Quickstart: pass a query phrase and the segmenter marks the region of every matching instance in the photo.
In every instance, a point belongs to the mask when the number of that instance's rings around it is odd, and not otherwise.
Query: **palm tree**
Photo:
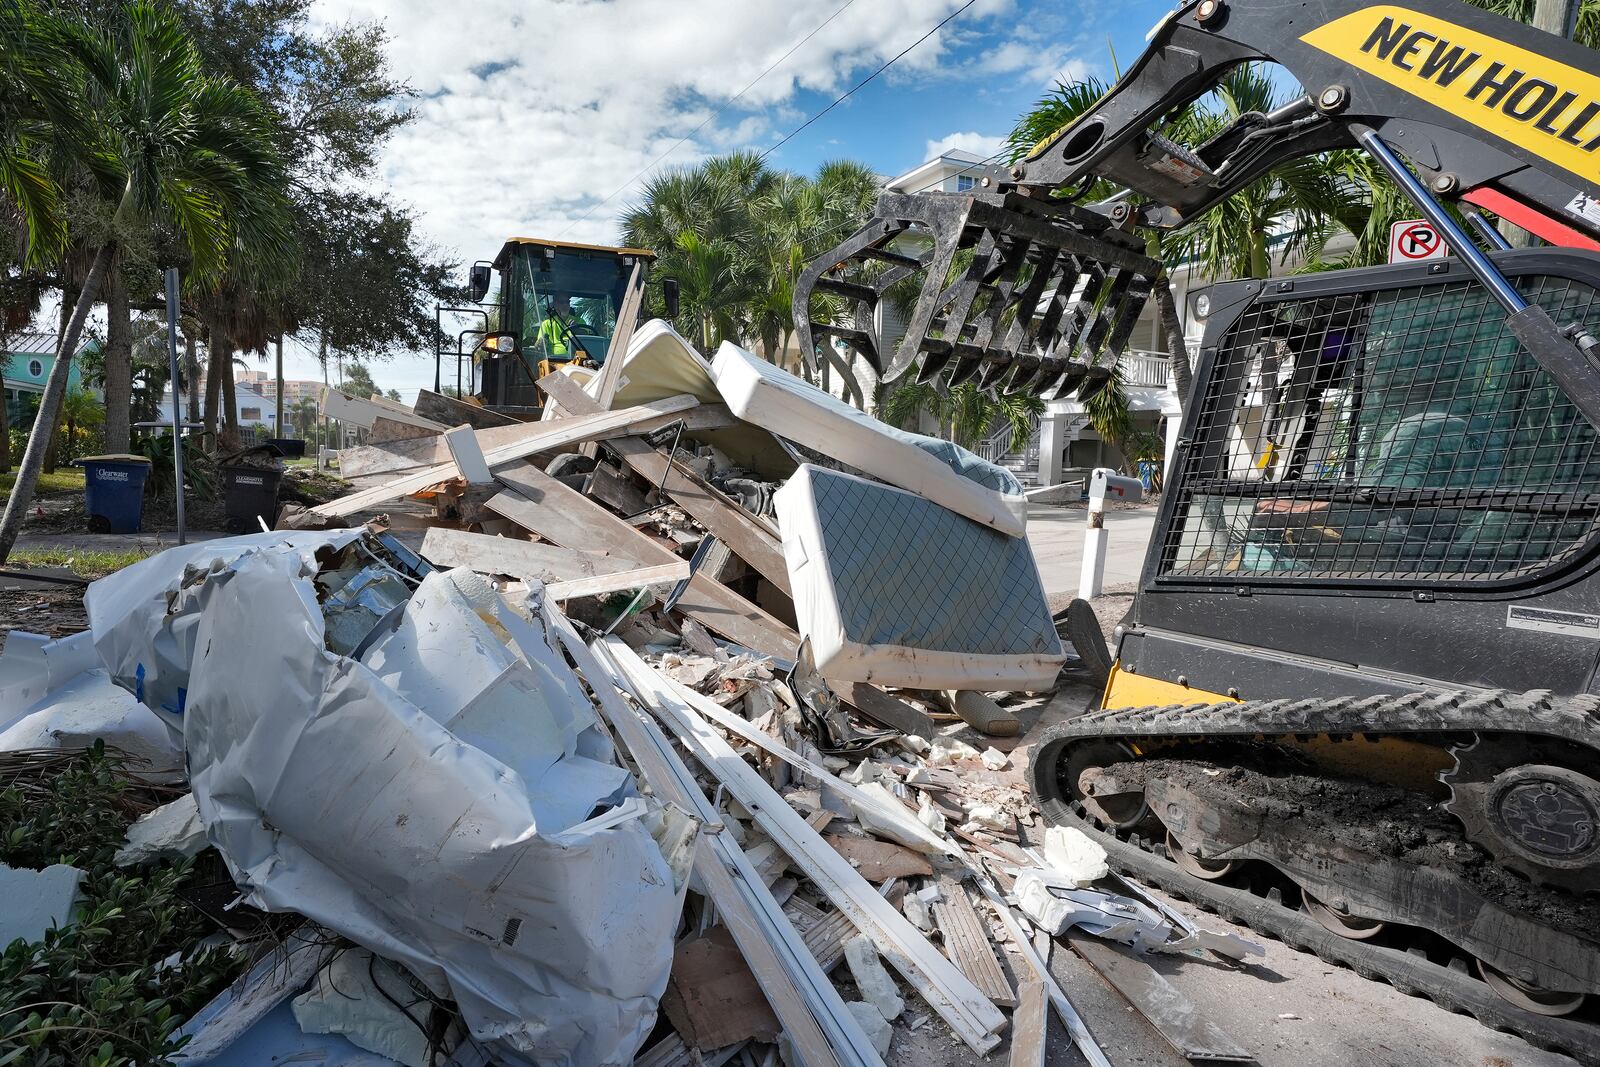
[[[59,82],[73,86],[82,117],[75,130],[83,136],[70,160],[86,176],[90,190],[109,211],[110,227],[100,236],[89,271],[71,313],[0,528],[0,563],[7,559],[35,489],[85,319],[99,293],[122,234],[138,226],[170,226],[189,257],[191,280],[209,281],[220,277],[241,252],[287,251],[283,172],[263,109],[251,93],[230,80],[206,74],[199,53],[171,10],[143,2],[129,4],[120,34],[76,22],[56,21],[69,60],[53,71]]]

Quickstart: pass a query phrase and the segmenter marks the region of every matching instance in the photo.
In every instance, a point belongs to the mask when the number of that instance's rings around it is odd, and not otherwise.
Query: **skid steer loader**
[[[884,194],[869,225],[808,267],[794,298],[803,349],[842,368],[853,351],[891,380],[907,375],[1081,399],[1101,388],[1163,266],[1146,255],[1145,233],[1179,229],[1287,159],[1336,149],[1367,153],[1450,245],[1450,257],[1406,265],[1214,285],[1194,309],[1206,322],[1176,453],[1134,605],[1119,629],[1101,708],[1055,725],[1035,748],[1030,775],[1043,814],[1096,836],[1121,868],[1287,941],[1591,1064],[1600,1064],[1600,303],[1600,54],[1453,0],[1196,0],[1164,18],[1136,65],[1095,106],[993,182],[968,194]],[[1178,144],[1167,121],[1241,63],[1280,63],[1306,93],[1272,114],[1248,113],[1201,145]],[[890,350],[876,327],[890,290],[921,285],[906,333]],[[1508,251],[1477,208],[1530,230],[1550,246]],[[1083,194],[1108,182],[1123,192],[1092,204]]]

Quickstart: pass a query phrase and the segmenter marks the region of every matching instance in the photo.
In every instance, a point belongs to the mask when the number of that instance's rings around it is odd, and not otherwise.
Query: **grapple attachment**
[[[916,365],[920,382],[946,376],[951,386],[969,380],[998,391],[1037,394],[1048,401],[1074,393],[1083,400],[1104,387],[1162,267],[1143,253],[1141,243],[1098,212],[1017,192],[881,194],[873,219],[853,236],[807,266],[795,289],[793,312],[802,353],[814,364],[817,343],[842,343],[866,358],[886,381],[898,380]],[[885,299],[920,283],[921,288],[904,334],[886,361],[883,334],[887,315],[877,314]]]

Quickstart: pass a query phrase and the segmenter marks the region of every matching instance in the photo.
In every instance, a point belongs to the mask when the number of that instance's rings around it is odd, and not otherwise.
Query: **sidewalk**
[[[161,531],[124,534],[99,534],[86,532],[24,533],[17,538],[14,551],[71,551],[117,553],[140,551],[152,553],[178,544],[176,531]],[[223,531],[192,531],[186,531],[186,539],[190,543],[229,536]]]

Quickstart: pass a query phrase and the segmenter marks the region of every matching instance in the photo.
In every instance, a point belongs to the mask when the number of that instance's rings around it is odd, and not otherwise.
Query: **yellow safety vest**
[[[552,315],[544,319],[539,326],[537,335],[539,340],[543,345],[546,353],[551,356],[565,356],[569,352],[564,339],[566,330]]]

